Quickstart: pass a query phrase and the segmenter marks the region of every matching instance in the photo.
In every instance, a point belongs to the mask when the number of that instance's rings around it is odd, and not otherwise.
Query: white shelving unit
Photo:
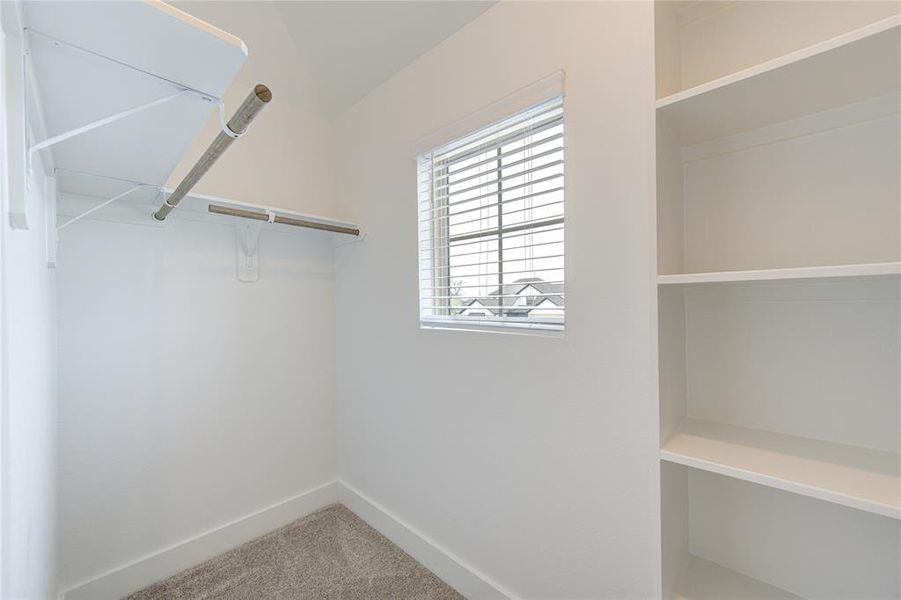
[[[82,217],[156,227],[168,226],[151,218],[162,202],[166,182],[213,112],[218,110],[223,123],[236,107],[225,107],[222,99],[245,60],[248,50],[240,39],[157,0],[105,3],[76,0],[62,3],[21,2],[21,33],[26,60],[25,93],[33,128],[29,156],[40,153],[41,163],[53,174],[57,192],[59,227],[67,227]],[[192,194],[177,210],[173,218],[237,226],[245,241],[239,244],[239,255],[255,254],[260,229],[289,232],[329,227],[360,233],[358,225],[330,218],[243,202]],[[244,212],[238,215],[211,214],[211,204]],[[55,264],[55,240],[48,241],[48,264]]]
[[[110,3],[82,2],[47,3],[37,2],[23,3],[24,37],[29,57],[29,87],[26,93],[36,95],[41,114],[30,116],[37,126],[35,145],[129,112],[127,116],[62,140],[43,150],[45,161],[57,169],[152,185],[163,185],[224,94],[248,55],[243,41],[165,4],[151,0],[144,2]],[[94,184],[81,179],[79,189],[69,189],[61,181],[60,192],[103,193],[101,177]],[[95,184],[99,189],[86,189]]]
[[[816,598],[894,598],[897,594],[898,522],[884,517],[734,478],[663,462],[663,497],[666,510],[663,534],[664,550],[665,596],[669,598],[699,599]]]
[[[685,567],[685,576],[676,590],[674,598],[678,600],[794,600],[800,597],[786,591],[742,574],[725,568],[713,562],[690,556]]]
[[[901,302],[901,6],[870,3],[719,3],[716,10],[691,2],[657,2],[657,104],[658,331],[660,416],[662,589],[665,598],[901,598]]]
[[[901,75],[901,17],[894,16],[792,53],[658,100],[657,109],[685,146],[767,126],[897,92]]]
[[[663,460],[784,490],[901,520],[901,475],[898,455],[778,433],[686,418],[679,429],[662,447],[660,456]]]

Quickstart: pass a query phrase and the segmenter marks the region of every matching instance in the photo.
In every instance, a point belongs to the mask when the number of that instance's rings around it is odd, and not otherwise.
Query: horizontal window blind
[[[564,133],[563,100],[562,95],[523,111],[468,136],[418,156],[420,320],[425,325],[475,324],[543,329],[563,329],[565,313],[564,272]]]

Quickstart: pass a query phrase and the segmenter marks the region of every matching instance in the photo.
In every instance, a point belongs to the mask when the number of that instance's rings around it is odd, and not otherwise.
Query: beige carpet
[[[460,600],[462,596],[343,506],[335,504],[129,596],[127,600],[198,600],[205,599],[240,600],[263,599],[320,600]]]

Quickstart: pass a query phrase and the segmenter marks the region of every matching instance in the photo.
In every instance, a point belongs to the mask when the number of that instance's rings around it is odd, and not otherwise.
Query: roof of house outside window
[[[550,302],[556,306],[564,307],[564,283],[550,283],[538,278],[523,278],[497,288],[487,295],[462,299],[459,310],[464,310],[471,307],[481,310],[487,310],[493,314],[498,314],[499,310],[491,307],[502,306],[504,315],[514,317],[527,317],[530,312],[546,301]],[[524,294],[530,287],[537,291],[537,295]],[[521,303],[524,298],[526,303]]]

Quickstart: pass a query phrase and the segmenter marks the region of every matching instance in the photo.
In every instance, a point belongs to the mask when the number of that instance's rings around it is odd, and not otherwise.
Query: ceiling
[[[324,116],[333,117],[352,105],[394,74],[492,6],[492,0],[416,1],[379,0],[319,1],[258,1],[191,0],[171,2],[177,7],[243,39],[249,50],[249,59],[236,79],[243,84],[266,83],[278,94]]]

